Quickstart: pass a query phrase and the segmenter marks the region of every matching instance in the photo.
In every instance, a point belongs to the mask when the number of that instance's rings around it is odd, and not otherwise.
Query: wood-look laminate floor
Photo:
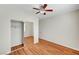
[[[24,47],[22,47],[11,52],[9,55],[78,55],[79,53],[79,51],[72,50],[72,49],[61,46],[54,43],[52,43],[48,41],[40,39],[39,43],[35,44],[33,44],[33,37],[29,37],[31,38],[25,38],[24,43]]]

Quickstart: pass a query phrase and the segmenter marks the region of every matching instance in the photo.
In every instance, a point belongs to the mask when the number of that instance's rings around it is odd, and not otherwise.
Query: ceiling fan
[[[49,5],[46,4],[43,4],[42,6],[42,4],[38,7],[40,8],[32,8],[39,11],[34,14],[43,13],[43,15],[46,15],[46,12],[52,12],[54,10],[52,9],[47,9],[45,8]]]

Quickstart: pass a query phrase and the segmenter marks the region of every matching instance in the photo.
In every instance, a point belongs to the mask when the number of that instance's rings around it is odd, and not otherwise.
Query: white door
[[[23,37],[22,32],[22,22],[15,21],[11,21],[11,47],[22,44],[22,37],[23,39],[22,35]]]

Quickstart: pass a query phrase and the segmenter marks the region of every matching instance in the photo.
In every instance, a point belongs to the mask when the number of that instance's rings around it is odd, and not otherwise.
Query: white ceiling
[[[48,4],[47,8],[51,8],[55,11],[51,12],[47,12],[47,15],[39,14],[35,14],[36,10],[32,9],[34,7],[38,7],[40,5],[38,4],[15,4],[13,5],[6,5],[11,7],[10,8],[10,9],[13,8],[14,10],[14,8],[24,12],[24,13],[32,15],[39,18],[40,19],[44,19],[55,16],[59,14],[61,14],[69,12],[76,10],[78,10],[79,8],[79,4]],[[10,7],[8,7],[8,8],[9,8]]]

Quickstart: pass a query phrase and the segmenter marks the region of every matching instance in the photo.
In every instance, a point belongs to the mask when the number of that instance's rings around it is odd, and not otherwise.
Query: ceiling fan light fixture
[[[46,15],[46,12],[52,12],[54,10],[52,9],[47,9],[45,8],[49,5],[45,4],[42,5],[39,5],[39,8],[32,8],[39,11],[34,14],[36,14],[40,13],[44,15]]]
[[[40,13],[45,13],[45,11],[40,11]]]

